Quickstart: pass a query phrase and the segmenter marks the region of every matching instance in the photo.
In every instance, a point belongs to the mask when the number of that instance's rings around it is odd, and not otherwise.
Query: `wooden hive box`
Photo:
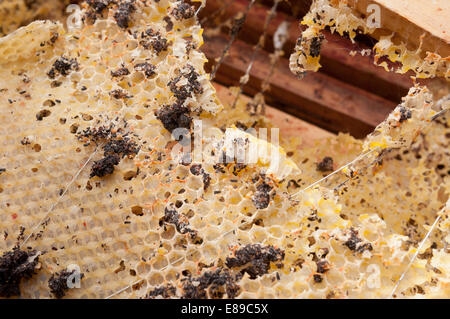
[[[271,9],[273,1],[265,0],[256,2],[249,12],[241,32],[239,33],[222,65],[218,70],[215,81],[220,88],[219,93],[230,86],[239,86],[239,78],[243,76],[254,55],[255,59],[248,83],[243,88],[244,93],[251,97],[261,90],[261,84],[270,71],[270,55],[273,51],[273,37],[279,25],[284,21],[289,22],[289,32],[288,39],[284,47],[284,55],[277,64],[273,74],[270,79],[270,90],[264,94],[270,110],[276,108],[283,111],[271,119],[287,114],[293,115],[292,119],[300,127],[307,121],[311,130],[316,131],[320,137],[324,130],[331,133],[346,132],[358,138],[363,138],[395,108],[413,85],[412,72],[404,75],[386,71],[373,63],[373,55],[363,55],[354,53],[371,48],[379,36],[394,33],[394,38],[407,42],[412,47],[418,47],[420,35],[425,34],[423,49],[439,53],[443,56],[449,56],[449,46],[448,22],[450,18],[445,16],[444,12],[450,12],[448,1],[442,0],[431,1],[425,5],[423,1],[417,0],[405,2],[381,0],[373,1],[349,1],[350,5],[363,14],[370,4],[378,4],[381,9],[381,28],[371,37],[358,35],[355,42],[327,31],[325,33],[326,43],[322,44],[320,73],[309,73],[303,80],[298,80],[289,69],[289,56],[304,28],[298,23],[310,8],[311,0],[293,0],[280,3],[276,14],[269,24],[263,48],[254,53],[256,43],[263,32],[265,20]],[[239,12],[244,12],[250,0],[208,0],[206,6],[199,15],[205,29],[205,45],[201,48],[209,59],[209,68],[221,54],[230,39],[229,28],[222,26]],[[218,25],[220,32],[207,32]],[[431,80],[420,80],[419,83],[428,84]]]

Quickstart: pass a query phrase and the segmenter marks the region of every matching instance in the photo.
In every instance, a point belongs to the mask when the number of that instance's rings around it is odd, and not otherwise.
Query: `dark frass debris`
[[[171,207],[166,207],[165,210],[165,214],[160,221],[160,225],[163,226],[165,223],[174,225],[179,233],[184,234],[190,234],[191,238],[193,238],[193,239],[197,237],[197,231],[194,230],[189,227],[189,223],[188,219],[184,215],[180,215],[175,208]]]
[[[203,185],[204,190],[206,191],[210,185],[211,181],[211,178],[209,174],[204,171],[201,164],[193,164],[190,169],[190,171],[193,175],[197,176],[202,175]]]
[[[115,154],[120,155],[123,157],[127,156],[131,156],[131,157],[138,153],[139,149],[136,143],[129,138],[125,136],[126,137],[122,136],[122,137],[116,139],[112,138],[107,141],[106,142],[103,147],[105,154]]]
[[[321,283],[323,280],[322,276],[319,274],[314,274],[313,277],[315,283]]]
[[[399,110],[400,112],[400,117],[399,122],[401,123],[411,118],[412,117],[412,113],[410,109],[406,107],[402,106],[401,106]]]
[[[58,73],[59,75],[65,76],[69,75],[72,70],[77,70],[80,68],[76,59],[69,59],[63,56],[60,56],[54,63],[52,67],[48,73],[46,74],[50,77],[48,78],[54,79]]]
[[[114,0],[87,0],[86,3],[87,3],[89,7],[87,8],[85,16],[83,17],[83,21],[85,21],[89,23],[89,24],[93,24],[99,16],[101,16],[104,10],[108,8],[110,5],[114,3]]]
[[[204,171],[201,164],[194,164],[190,167],[190,171],[193,175],[197,176],[203,173]]]
[[[172,31],[174,25],[170,17],[169,16],[165,16],[162,20],[166,22],[166,31],[168,32]]]
[[[0,168],[0,175],[5,172],[6,172],[6,169],[4,168]]]
[[[107,8],[113,1],[114,0],[86,0],[87,4],[98,14],[101,14],[103,10]]]
[[[249,244],[240,249],[236,250],[233,257],[226,257],[226,266],[230,268],[242,267],[241,274],[248,273],[252,280],[269,272],[271,262],[280,262],[284,259],[285,255],[284,251],[270,245],[266,246],[262,246],[259,244]]]
[[[316,37],[313,38],[310,47],[310,56],[313,57],[318,57],[320,54],[321,46],[324,39],[324,37],[321,33],[320,36]]]
[[[116,99],[127,99],[133,97],[129,95],[128,96],[127,92],[121,89],[117,89],[110,91],[110,96]]]
[[[107,175],[113,174],[116,164],[117,166],[120,162],[120,157],[116,154],[108,154],[103,158],[97,161],[95,161],[91,169],[90,178],[97,176],[98,177],[103,177]]]
[[[373,249],[371,243],[362,243],[362,239],[361,239],[356,235],[358,235],[358,231],[351,227],[350,232],[350,236],[344,244],[346,246],[351,250],[359,253],[363,253],[366,250],[372,251]]]
[[[210,298],[221,299],[226,294],[228,298],[233,299],[238,295],[240,288],[237,284],[236,281],[240,280],[241,276],[233,276],[229,270],[221,268],[219,268],[214,271],[207,271],[198,277],[194,278],[190,275],[186,278],[182,278],[182,299],[201,299]]]
[[[125,76],[130,74],[129,70],[126,67],[122,67],[120,68],[115,71],[111,71],[111,76],[114,77],[118,77]]]
[[[136,71],[143,72],[145,73],[146,78],[149,78],[156,74],[156,67],[153,65],[147,62],[143,62],[145,63],[140,63],[135,65],[134,67]]]
[[[55,298],[59,299],[65,296],[66,292],[69,288],[68,283],[69,280],[73,280],[73,275],[76,275],[76,270],[68,271],[69,270],[64,270],[60,273],[56,273],[51,276],[48,282],[48,285],[52,294],[56,297]],[[83,273],[79,274],[79,279],[83,279],[84,275]]]
[[[21,296],[20,287],[20,283],[23,278],[28,279],[32,277],[38,269],[40,253],[33,250],[31,251],[25,251],[16,246],[10,251],[4,253],[0,258],[0,297],[4,297],[8,298],[14,296]]]
[[[168,83],[168,86],[179,102],[184,102],[187,98],[192,97],[192,93],[197,94],[203,94],[203,89],[198,79],[200,75],[196,72],[194,67],[190,65],[187,65],[182,73]],[[187,84],[179,84],[186,82],[182,80],[183,78],[187,80]]]
[[[316,262],[317,269],[316,272],[322,274],[327,272],[331,267],[331,266],[327,260],[326,259],[322,259],[317,261]]]
[[[207,190],[211,182],[211,178],[209,174],[205,172],[204,172],[202,176],[203,186],[203,187],[205,191]]]
[[[146,30],[146,31],[141,33],[141,41],[138,43],[141,45],[146,49],[153,49],[156,54],[158,55],[163,51],[167,51],[169,44],[168,40],[167,39],[162,37],[160,32],[159,31],[155,31],[151,28]]]
[[[226,165],[222,163],[217,163],[219,164],[214,164],[213,167],[214,168],[216,173],[220,173],[224,174],[226,172],[225,169]]]
[[[96,144],[103,143],[102,149],[104,157],[97,161],[95,161],[91,169],[90,177],[103,177],[112,174],[114,171],[115,166],[119,164],[122,158],[127,157],[132,158],[139,152],[140,148],[136,142],[130,137],[129,133],[125,133],[122,128],[116,128],[112,123],[109,127],[105,126],[101,126],[94,128],[89,127],[82,132],[76,135],[80,141],[86,142],[84,146],[88,146],[92,142]]]
[[[124,29],[128,28],[131,16],[131,15],[136,9],[135,5],[134,4],[134,0],[131,1],[121,2],[118,7],[117,11],[114,14],[114,18],[116,21],[119,27]]]
[[[333,160],[332,158],[327,156],[328,157],[324,157],[321,162],[318,163],[316,168],[318,171],[325,172],[329,172],[333,171]]]
[[[42,118],[48,117],[51,113],[51,111],[46,109],[40,111],[36,114],[36,118],[38,121],[42,121],[44,119]]]
[[[193,118],[189,115],[191,110],[188,107],[184,106],[179,103],[173,103],[175,104],[163,106],[155,112],[156,117],[161,121],[165,129],[172,133],[176,128],[183,128],[190,129]]]
[[[59,36],[60,35],[56,32],[52,32],[52,35],[50,39],[50,42],[53,44],[58,40]]]
[[[30,137],[25,137],[21,140],[20,144],[21,142],[21,145],[30,145],[31,143],[30,139],[28,138]]]
[[[113,124],[109,126],[90,127],[86,128],[83,132],[77,134],[77,138],[80,140],[87,141],[89,142],[85,145],[90,145],[90,142],[97,144],[104,140],[108,139],[112,137],[116,137],[117,135],[118,134],[113,132],[114,126]]]
[[[174,297],[176,294],[176,288],[170,284],[166,285],[168,286],[161,286],[154,289],[149,292],[146,296],[147,299],[152,299],[158,296],[160,296],[164,298]]]
[[[264,209],[268,207],[270,202],[271,198],[273,195],[270,194],[273,189],[273,187],[268,184],[264,182],[263,183],[257,186],[257,190],[254,195],[253,194],[252,200],[254,204],[257,209]]]
[[[188,4],[183,1],[178,1],[176,7],[172,9],[171,13],[173,17],[177,20],[182,21],[180,20],[192,18],[195,14],[195,7]]]

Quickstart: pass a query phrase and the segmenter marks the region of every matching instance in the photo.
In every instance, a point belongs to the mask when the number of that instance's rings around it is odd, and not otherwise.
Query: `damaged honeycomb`
[[[365,143],[342,134],[310,149],[298,150],[295,142],[281,141],[284,147],[258,138],[246,128],[263,127],[265,120],[262,116],[250,117],[240,101],[234,109],[221,104],[203,66],[207,59],[198,49],[202,44],[202,31],[190,6],[180,1],[88,1],[82,4],[83,26],[79,29],[66,30],[59,22],[36,21],[0,39],[0,230],[1,267],[18,245],[30,259],[26,276],[20,280],[20,291],[13,289],[2,297],[18,296],[32,298],[236,298],[387,298],[439,211],[442,217],[398,289],[395,297],[421,296],[444,297],[449,295],[449,169],[449,118],[444,116],[432,122],[434,98],[425,88],[414,87],[402,103]],[[310,184],[368,150],[375,149],[376,165],[363,169],[340,188],[334,190],[335,181],[304,190]],[[198,120],[202,120],[203,138],[192,142],[202,144],[202,151],[188,156],[178,147],[191,145],[187,138],[197,131]],[[67,289],[62,280],[74,272],[67,270],[77,264],[82,275],[80,289]],[[320,45],[315,41],[307,44],[316,56]],[[8,278],[0,278],[1,288],[8,284]],[[240,163],[239,157],[248,155],[247,164]],[[390,138],[380,146],[379,136]],[[378,158],[384,148],[388,154]]]

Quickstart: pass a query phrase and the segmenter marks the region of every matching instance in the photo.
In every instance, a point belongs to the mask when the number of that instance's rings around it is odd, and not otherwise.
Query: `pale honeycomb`
[[[422,240],[439,212],[448,200],[450,187],[448,165],[450,158],[448,151],[449,143],[448,117],[431,122],[427,134],[421,133],[410,149],[391,150],[383,159],[381,163],[338,189],[338,201],[342,206],[342,217],[356,224],[374,219],[383,224],[384,234],[381,238],[397,239],[396,246],[389,245],[396,248],[398,254],[408,253],[411,257],[418,243]],[[438,225],[438,230],[432,233],[418,258],[417,262],[407,274],[395,297],[434,297],[448,295],[448,275],[440,274],[441,269],[448,269],[448,263],[435,270],[433,263],[433,257],[443,263],[448,253],[448,207],[447,215],[443,214],[443,219]],[[295,160],[304,173],[297,181],[300,186],[305,186],[328,174],[317,170],[317,164],[326,156],[333,157],[335,169],[355,158],[362,150],[362,143],[344,135],[340,135],[325,143],[317,144],[314,148],[300,152],[295,155]],[[382,274],[399,278],[398,271],[405,269],[399,263],[399,258],[389,260],[387,252],[372,254],[381,258],[374,263],[372,259],[370,264],[378,264]],[[373,243],[373,229],[362,232]],[[343,180],[342,175],[339,180],[325,183],[333,187]],[[367,278],[374,278],[376,268],[369,268],[370,274]],[[385,289],[384,296],[388,296],[391,285]],[[365,294],[359,293],[353,297],[359,297]],[[342,149],[337,154],[335,148]],[[337,145],[330,149],[329,145]]]
[[[387,297],[432,221],[448,201],[449,123],[445,117],[431,123],[425,133],[412,140],[412,148],[392,151],[374,168],[364,170],[344,188],[333,192],[334,182],[297,193],[327,173],[317,170],[317,164],[326,156],[333,157],[333,170],[359,155],[364,149],[363,143],[343,134],[311,149],[298,149],[296,143],[285,143],[286,152],[234,127],[238,121],[246,126],[264,126],[263,116],[250,117],[240,102],[234,110],[220,103],[203,67],[206,58],[197,50],[202,43],[202,31],[194,16],[179,19],[173,14],[180,2],[162,0],[158,2],[136,0],[127,27],[119,27],[115,16],[124,0],[85,20],[80,30],[66,31],[61,24],[37,21],[0,39],[0,168],[5,168],[0,177],[0,228],[7,233],[0,242],[0,253],[10,250],[16,243],[22,225],[26,236],[34,234],[25,246],[46,252],[40,259],[43,267],[34,277],[21,285],[22,297],[51,298],[47,282],[52,274],[76,263],[85,275],[80,288],[67,291],[68,298],[104,298],[112,295],[120,298],[165,297],[154,292],[159,288],[175,287],[169,297],[189,297],[188,291],[207,274],[217,271],[228,283],[217,288],[211,282],[205,286],[203,297],[275,298],[364,298]],[[255,163],[247,165],[182,164],[171,151],[176,141],[154,112],[179,101],[169,82],[187,86],[190,69],[203,90],[192,91],[181,103],[190,109],[191,118],[203,120],[203,155],[207,159],[220,155],[227,146],[223,129],[231,127],[234,139],[248,140],[246,147],[269,145],[270,153],[257,156]],[[449,295],[448,247],[449,237],[448,203],[441,221],[398,290],[396,297],[445,297]],[[96,144],[79,137],[85,129],[111,125],[130,135],[140,148],[137,155],[123,158],[110,175],[89,177],[93,163],[102,159],[104,140]],[[248,263],[230,267],[229,259],[254,243],[277,250],[254,277]],[[150,41],[158,38],[157,33],[168,42],[167,48],[158,52]],[[281,170],[270,167],[269,155],[277,156]],[[144,63],[154,65],[154,74],[138,67]],[[65,68],[50,72],[57,61],[64,62]],[[34,228],[44,217],[48,217],[43,226]],[[83,4],[83,13],[91,11],[90,6]],[[142,36],[150,28],[149,37]]]

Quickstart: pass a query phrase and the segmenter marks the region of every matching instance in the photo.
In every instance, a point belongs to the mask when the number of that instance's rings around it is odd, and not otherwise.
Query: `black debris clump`
[[[165,129],[172,133],[176,128],[183,128],[190,129],[192,122],[193,118],[189,115],[191,110],[188,107],[184,106],[179,103],[173,103],[175,104],[163,106],[155,112],[156,117],[161,121]]]
[[[88,146],[92,142],[96,144],[102,143],[103,154],[103,158],[97,161],[95,161],[91,169],[90,177],[103,177],[112,174],[114,171],[115,166],[119,164],[122,158],[127,157],[132,158],[139,152],[140,148],[136,142],[132,138],[129,133],[124,132],[123,128],[115,128],[114,123],[109,126],[89,127],[80,133],[77,134],[77,138],[81,141],[85,142],[84,146]]]
[[[143,62],[145,63],[140,63],[135,65],[134,67],[136,71],[144,72],[145,76],[148,78],[149,78],[156,74],[156,67],[153,65],[147,62]]]
[[[182,299],[203,299],[210,298],[221,299],[226,294],[228,298],[233,299],[238,295],[240,288],[236,282],[241,279],[241,276],[233,276],[228,269],[219,268],[214,271],[206,271],[201,276],[194,278],[190,275],[186,278],[182,278],[182,288],[183,290]]]
[[[147,299],[151,299],[157,297],[157,296],[161,296],[164,298],[174,297],[176,294],[176,288],[170,284],[166,285],[168,286],[161,286],[154,289],[149,292],[146,297]]]
[[[179,1],[177,6],[176,7],[172,9],[171,13],[174,17],[175,19],[180,21],[184,19],[188,19],[193,17],[195,14],[195,7],[188,4],[183,1]]]
[[[331,266],[327,260],[326,259],[322,259],[315,262],[317,267],[316,272],[321,274],[325,273],[329,270]]]
[[[222,163],[216,163],[218,164],[214,164],[213,167],[214,168],[216,173],[223,173],[223,175],[226,171],[225,170],[226,165]]]
[[[406,107],[402,106],[401,106],[399,110],[400,110],[400,117],[399,122],[401,123],[411,118],[412,117],[412,113],[410,109]]]
[[[230,268],[241,267],[245,267],[241,270],[241,274],[248,273],[252,280],[269,272],[271,262],[280,262],[284,259],[285,255],[283,250],[276,248],[271,245],[266,246],[262,246],[259,244],[249,244],[240,249],[235,251],[234,257],[226,257],[226,266]]]
[[[198,176],[204,172],[204,171],[201,164],[194,164],[190,167],[190,171],[193,175]]]
[[[162,107],[155,112],[156,117],[160,120],[165,128],[172,133],[177,128],[181,128],[190,129],[192,122],[192,118],[190,115],[190,109],[186,106],[183,105],[187,98],[192,97],[192,93],[199,94],[203,93],[203,90],[199,81],[198,80],[199,75],[191,65],[186,66],[187,71],[183,72],[177,77],[168,83],[170,89],[174,94],[177,99],[177,101],[171,105],[166,105]],[[187,80],[187,84],[179,84],[182,78]],[[177,140],[181,139],[181,136],[176,138]]]
[[[63,76],[65,76],[69,75],[72,70],[77,70],[79,69],[79,65],[76,59],[69,59],[63,56],[61,56],[55,61],[50,70],[47,74],[49,78],[54,79],[58,73]]]
[[[254,195],[253,194],[252,200],[254,204],[257,209],[264,209],[268,207],[271,199],[271,194],[270,194],[273,189],[273,187],[268,184],[264,182],[263,183],[257,186],[257,190]]]
[[[366,250],[372,251],[373,249],[371,243],[366,243],[362,244],[362,240],[358,236],[358,231],[351,227],[350,232],[350,236],[344,244],[346,246],[351,250],[359,253],[363,253]]]
[[[48,117],[51,113],[51,111],[46,109],[40,111],[36,114],[36,118],[38,121],[42,121],[44,117]]]
[[[210,185],[211,181],[211,177],[208,173],[204,172],[202,176],[203,186],[204,190],[206,191]]]
[[[53,44],[58,40],[59,36],[60,35],[56,32],[52,32],[52,35],[50,39],[50,43]]]
[[[116,21],[119,27],[124,29],[128,28],[131,14],[136,10],[136,8],[134,4],[134,0],[131,1],[121,2],[118,7],[117,11],[114,14],[114,18]]]
[[[60,273],[56,273],[51,276],[48,282],[48,285],[52,294],[58,299],[60,299],[66,295],[66,292],[69,288],[67,282],[69,279],[69,277],[75,274],[76,270],[71,271],[65,270],[64,270]],[[81,279],[85,276],[83,275],[85,274],[81,273],[79,278]]]
[[[171,91],[172,91],[179,102],[184,102],[187,98],[192,97],[192,93],[197,94],[203,94],[203,89],[198,79],[200,75],[196,72],[194,67],[190,65],[187,65],[184,71],[178,76],[174,79],[169,82],[168,85]],[[187,79],[187,84],[179,84],[182,78]]]
[[[193,164],[190,169],[190,171],[192,174],[197,176],[202,175],[203,185],[204,190],[206,191],[210,185],[211,181],[211,177],[210,174],[206,173],[202,167],[202,165],[200,164]]]
[[[165,209],[165,213],[164,217],[162,217],[160,221],[160,225],[163,226],[165,223],[174,225],[179,233],[184,234],[189,234],[193,240],[194,239],[197,238],[197,231],[194,230],[189,227],[189,222],[185,216],[178,213],[177,210],[172,207],[166,207]]]
[[[147,31],[141,33],[141,40],[139,43],[146,49],[153,49],[158,56],[162,51],[167,51],[169,44],[168,40],[167,39],[162,37],[160,32],[154,30],[150,28],[150,29],[145,30]]]
[[[315,283],[321,283],[323,280],[322,276],[319,274],[314,274],[313,277]]]
[[[320,36],[316,37],[313,38],[310,47],[310,56],[313,57],[318,57],[320,54],[321,46],[324,39],[324,36],[321,34]]]
[[[77,134],[77,138],[81,141],[88,142],[84,145],[88,146],[92,142],[96,144],[111,137],[115,137],[114,132],[113,134],[114,125],[112,124],[109,126],[90,127],[86,128],[83,132]]]
[[[186,53],[189,55],[191,51],[192,50],[196,50],[197,48],[197,47],[193,41],[192,42],[192,38],[186,38],[187,43],[186,46]]]
[[[111,75],[112,77],[116,77],[125,76],[130,74],[129,70],[125,67],[123,67],[119,68],[119,69],[115,71],[111,71]]]
[[[91,169],[90,178],[97,176],[98,177],[103,177],[109,175],[113,173],[116,165],[120,164],[120,157],[116,154],[109,154],[97,161],[95,161]]]
[[[28,137],[24,137],[21,141],[21,143],[20,141],[21,145],[30,145],[31,143],[30,139]]]
[[[111,0],[86,0],[87,4],[97,13],[100,14],[105,9],[114,1]]]
[[[0,175],[6,171],[6,169],[4,168],[0,168]]]
[[[83,17],[83,21],[87,21],[88,23],[92,24],[96,21],[98,17],[102,15],[103,11],[109,7],[110,5],[114,3],[114,0],[87,0],[86,2],[88,5],[85,16]]]
[[[122,156],[122,158],[126,156],[132,157],[139,152],[139,148],[137,144],[127,136],[122,136],[116,139],[112,138],[107,141],[103,147],[105,155],[110,154],[114,154]]]
[[[15,246],[12,250],[4,253],[0,258],[0,297],[8,298],[14,296],[21,296],[20,287],[21,278],[29,279],[35,274],[39,261],[39,253],[33,250],[31,251],[25,251],[20,249],[19,246]]]
[[[248,165],[240,163],[236,163],[233,165],[233,169],[232,171],[233,175],[237,176],[240,172],[244,170],[247,166]]]
[[[116,99],[127,99],[133,97],[129,95],[123,90],[119,89],[116,89],[109,92],[110,96]]]
[[[172,31],[174,25],[170,17],[169,16],[165,16],[162,20],[166,22],[166,31],[168,32]]]
[[[333,160],[332,158],[327,156],[328,157],[324,157],[321,162],[318,163],[316,169],[319,171],[324,172],[328,172],[333,171]]]
[[[296,180],[292,179],[288,181],[287,188],[291,188],[291,187],[295,189],[299,188],[300,186],[300,185]]]

